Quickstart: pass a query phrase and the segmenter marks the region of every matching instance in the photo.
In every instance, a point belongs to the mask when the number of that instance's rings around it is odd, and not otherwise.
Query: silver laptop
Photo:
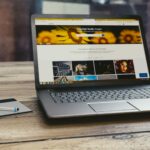
[[[39,15],[34,15],[32,18],[32,27],[33,49],[35,73],[35,82],[37,95],[46,113],[49,118],[59,118],[83,116],[91,116],[109,114],[136,113],[150,111],[150,87],[149,85],[150,81],[149,62],[148,49],[147,49],[141,20],[138,16],[114,18],[93,18],[82,16],[65,16]]]

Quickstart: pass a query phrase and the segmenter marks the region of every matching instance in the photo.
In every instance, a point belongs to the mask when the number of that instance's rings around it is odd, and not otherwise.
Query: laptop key
[[[50,95],[52,96],[55,103],[69,103],[84,102],[88,102],[97,101],[101,102],[105,101],[120,100],[139,99],[141,99],[150,98],[150,88],[147,88],[143,89],[132,89],[112,90],[95,90],[79,91],[61,92],[54,92],[50,91]]]

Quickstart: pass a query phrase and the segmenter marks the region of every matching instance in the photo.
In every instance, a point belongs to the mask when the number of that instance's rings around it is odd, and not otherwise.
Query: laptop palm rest
[[[106,113],[125,112],[135,111],[139,111],[138,109],[127,102],[108,102],[110,103],[105,102],[101,103],[103,102],[99,103],[88,103],[89,106],[97,113]]]
[[[137,108],[141,111],[146,111],[150,110],[150,99],[139,99],[137,100],[132,100],[128,101],[129,103]]]

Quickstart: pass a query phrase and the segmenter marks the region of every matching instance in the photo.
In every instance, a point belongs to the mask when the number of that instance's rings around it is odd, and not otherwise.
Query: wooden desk
[[[88,118],[82,118],[66,120],[55,121],[51,120],[47,120],[44,114],[42,109],[39,104],[35,92],[34,83],[33,62],[13,62],[9,63],[0,63],[0,97],[3,98],[13,97],[20,101],[33,110],[33,112],[29,113],[11,116],[4,117],[0,118],[0,150],[113,150],[131,150],[150,150],[150,113],[142,114],[127,115],[115,116],[103,116]]]

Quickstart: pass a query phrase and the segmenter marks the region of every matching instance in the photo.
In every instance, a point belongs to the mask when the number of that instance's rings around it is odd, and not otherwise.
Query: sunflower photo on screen
[[[119,39],[120,43],[130,43],[135,44],[133,43],[137,44],[140,43],[138,44],[142,43],[142,41],[141,36],[139,31],[135,30],[133,30],[125,29],[121,31],[120,34]]]

